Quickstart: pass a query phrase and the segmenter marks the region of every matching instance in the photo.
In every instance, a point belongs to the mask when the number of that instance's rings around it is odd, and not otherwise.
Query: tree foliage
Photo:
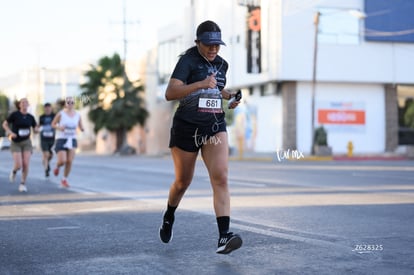
[[[315,128],[314,139],[314,145],[325,146],[327,146],[328,142],[327,141],[327,133],[324,127],[321,124],[321,126],[316,129]]]
[[[407,127],[412,128],[414,128],[414,102],[412,101],[411,101],[405,106],[406,108],[404,115],[404,123]]]
[[[9,98],[5,95],[0,92],[0,123],[1,123],[5,120],[6,120],[10,110],[9,105]],[[4,128],[0,126],[0,137],[4,136],[5,134]]]
[[[115,53],[112,57],[105,56],[99,60],[97,65],[91,65],[91,68],[85,74],[87,81],[81,85],[82,93],[81,97],[88,100],[83,100],[83,104],[90,107],[89,118],[94,124],[94,131],[97,132],[101,129],[105,128],[112,132],[116,132],[118,137],[123,139],[125,144],[126,132],[132,129],[136,124],[144,125],[149,114],[145,107],[145,102],[143,97],[144,87],[139,81],[130,82],[124,71],[124,65],[119,55]],[[117,150],[123,144],[119,140],[117,143]]]

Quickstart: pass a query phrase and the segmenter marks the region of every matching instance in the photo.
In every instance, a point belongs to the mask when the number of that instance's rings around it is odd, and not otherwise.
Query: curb
[[[270,162],[274,160],[274,158],[270,157],[229,157],[229,161],[257,161]]]
[[[344,161],[399,161],[414,160],[404,156],[399,155],[385,156],[387,155],[359,156],[354,156],[350,157],[343,155],[337,155],[335,156],[308,156],[297,159],[285,159],[282,161],[289,161],[293,162],[298,161],[339,161],[337,162]],[[263,157],[257,156],[250,156],[244,157],[230,156],[228,161],[257,161],[268,162],[277,161],[276,157],[272,157],[264,156]]]
[[[409,158],[404,156],[398,155],[389,155],[391,156],[383,155],[384,156],[379,155],[377,156],[354,156],[350,157],[346,156],[335,156],[334,155],[333,160],[338,161],[367,161],[371,160],[376,161],[394,161],[409,160]]]

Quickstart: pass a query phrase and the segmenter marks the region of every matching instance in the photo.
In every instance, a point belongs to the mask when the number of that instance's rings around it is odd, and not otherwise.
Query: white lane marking
[[[382,174],[378,175],[372,174],[354,173],[352,173],[352,176],[357,177],[366,177],[370,178],[374,177],[383,179],[386,178],[401,179],[406,180],[410,180],[412,179],[412,175],[395,175],[385,174],[387,175]]]
[[[228,180],[228,184],[231,185],[235,185],[247,187],[267,187],[266,181],[265,180],[255,179],[256,180],[251,179],[241,180],[233,178],[229,178]],[[204,177],[204,181],[209,182],[210,182],[210,178],[208,177]],[[247,181],[251,181],[253,183],[245,182]],[[274,183],[273,181],[272,183]]]
[[[79,226],[62,226],[60,227],[48,227],[47,230],[71,230],[78,229],[81,227]]]
[[[311,238],[304,237],[290,234],[277,232],[269,230],[262,229],[257,227],[239,224],[236,222],[232,222],[232,227],[242,230],[251,232],[272,237],[277,238],[294,241],[307,243],[312,245],[325,246],[329,246],[339,248],[346,250],[350,248],[348,246],[326,240]]]
[[[268,186],[266,184],[256,183],[249,183],[237,181],[229,181],[230,186],[231,185],[235,185],[247,187],[264,187]]]

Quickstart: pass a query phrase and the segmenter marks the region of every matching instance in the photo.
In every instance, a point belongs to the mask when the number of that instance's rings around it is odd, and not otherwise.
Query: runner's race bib
[[[70,128],[68,127],[64,129],[64,136],[67,137],[72,137],[76,135],[76,127],[74,128]]]
[[[21,137],[26,137],[30,135],[30,129],[19,129],[18,131],[18,135]]]
[[[220,92],[217,89],[214,93],[208,92],[203,92],[199,95],[198,110],[200,112],[218,113],[222,113],[223,112],[222,107],[222,100]]]
[[[54,134],[53,131],[43,131],[42,133],[43,137],[47,137],[48,138],[53,137]]]

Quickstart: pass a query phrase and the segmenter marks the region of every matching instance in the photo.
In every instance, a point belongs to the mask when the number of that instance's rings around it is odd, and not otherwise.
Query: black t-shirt
[[[181,56],[172,74],[171,78],[179,79],[186,84],[189,84],[206,79],[210,74],[216,73],[217,89],[204,89],[196,91],[180,99],[180,103],[175,115],[175,119],[178,119],[186,123],[189,123],[203,127],[207,127],[216,122],[220,122],[224,120],[224,112],[222,108],[223,101],[222,96],[220,91],[223,89],[226,83],[226,73],[228,69],[228,64],[222,57],[218,56],[212,61],[208,61],[202,56],[201,56],[196,47],[194,47]]]
[[[34,117],[30,114],[29,113],[25,114],[23,114],[19,111],[14,111],[16,112],[11,113],[7,119],[7,123],[12,124],[11,130],[18,136],[12,140],[18,142],[29,139],[30,138],[31,130],[32,127],[36,127],[37,124]]]
[[[39,125],[42,126],[42,130],[40,134],[42,140],[54,140],[55,136],[55,130],[56,129],[52,128],[51,124],[56,114],[52,113],[48,115],[44,114],[39,117]]]

